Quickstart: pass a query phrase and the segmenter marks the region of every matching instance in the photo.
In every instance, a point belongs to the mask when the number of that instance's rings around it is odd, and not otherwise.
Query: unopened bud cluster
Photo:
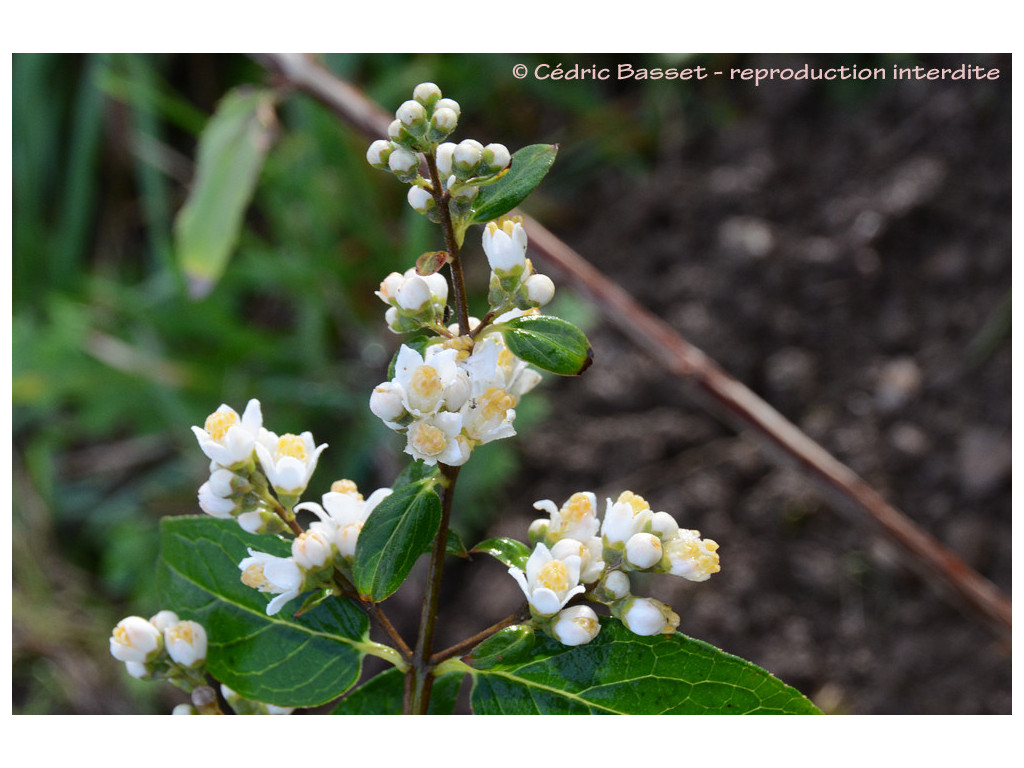
[[[597,615],[589,606],[567,604],[576,595],[607,606],[612,614],[637,635],[672,634],[679,624],[679,617],[667,605],[652,598],[633,596],[630,572],[666,573],[697,582],[704,581],[720,570],[717,542],[701,538],[698,531],[680,528],[673,517],[665,512],[654,512],[643,498],[627,490],[614,501],[608,499],[603,520],[598,519],[596,497],[590,492],[576,492],[559,508],[550,500],[536,501],[535,508],[548,513],[549,517],[535,520],[529,528],[529,540],[534,548],[524,570],[510,566],[509,571],[526,596],[535,623],[566,646],[590,642],[601,630]]]
[[[458,103],[442,96],[440,89],[434,83],[421,83],[414,89],[413,98],[400,104],[388,129],[388,138],[374,141],[367,150],[366,159],[373,167],[391,172],[400,180],[411,185],[407,199],[414,209],[436,220],[437,198],[446,193],[452,215],[458,217],[467,213],[481,186],[493,182],[511,163],[511,155],[504,145],[493,143],[485,145],[471,138],[457,143],[444,141],[456,129],[461,110]],[[423,177],[420,171],[423,155],[428,156],[436,163],[440,188],[435,190],[433,180]]]
[[[147,620],[138,616],[130,616],[120,621],[114,629],[109,640],[110,654],[124,663],[129,674],[137,679],[165,680],[189,692],[203,684],[208,641],[204,627],[195,621],[180,619],[173,611],[163,610]]]

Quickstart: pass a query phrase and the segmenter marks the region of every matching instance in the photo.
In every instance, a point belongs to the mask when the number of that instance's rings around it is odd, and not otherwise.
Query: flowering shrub
[[[503,144],[447,140],[459,123],[461,106],[425,82],[397,110],[386,138],[371,143],[367,162],[409,185],[408,204],[440,227],[446,249],[422,254],[406,272],[385,275],[376,294],[385,305],[384,323],[403,339],[384,380],[367,395],[370,411],[399,436],[410,464],[391,486],[363,494],[351,480],[335,480],[318,501],[303,501],[324,449],[309,432],[279,435],[265,427],[259,400],[251,399],[241,415],[224,403],[192,430],[210,465],[210,477],[197,491],[201,515],[164,520],[159,578],[163,600],[189,619],[165,609],[149,620],[129,616],[114,629],[109,648],[134,677],[166,680],[192,694],[174,713],[282,714],[339,699],[337,713],[451,712],[461,680],[471,677],[475,713],[813,712],[806,698],[753,665],[679,633],[680,616],[657,599],[634,594],[633,573],[664,574],[702,583],[720,570],[719,546],[629,490],[601,504],[591,491],[574,492],[561,505],[542,499],[524,541],[494,537],[467,549],[449,529],[459,471],[480,445],[515,436],[516,409],[547,373],[578,376],[591,364],[592,350],[582,330],[543,311],[556,288],[528,259],[528,237],[521,218],[510,213],[545,176],[557,148],[538,144],[512,154]],[[526,600],[508,618],[445,650],[434,650],[433,642],[445,556],[492,555],[504,564]],[[420,629],[411,644],[396,631],[382,607],[425,553],[429,559],[424,595]],[[469,316],[462,270],[462,244],[475,224],[483,225],[481,246],[491,270],[486,315]],[[392,668],[356,687],[366,655],[384,658]],[[316,520],[303,527],[296,513],[309,512]]]

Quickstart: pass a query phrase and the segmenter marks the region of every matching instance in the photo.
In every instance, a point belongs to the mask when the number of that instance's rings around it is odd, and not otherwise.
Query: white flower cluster
[[[699,583],[720,570],[717,542],[701,538],[699,531],[682,529],[668,512],[653,512],[643,498],[627,490],[614,501],[608,499],[603,520],[598,520],[596,498],[592,492],[576,492],[559,509],[552,500],[537,501],[534,508],[548,513],[549,517],[535,520],[528,531],[533,550],[523,570],[514,566],[509,569],[527,598],[535,623],[566,646],[589,643],[601,630],[597,614],[586,605],[566,606],[574,596],[582,594],[588,599],[603,604],[633,632],[639,635],[671,634],[679,624],[679,617],[666,605],[652,598],[632,596],[629,572],[667,573]]]
[[[461,111],[458,102],[443,97],[437,84],[420,83],[414,90],[412,99],[404,102],[396,111],[396,118],[388,127],[388,139],[375,140],[367,150],[366,159],[373,167],[394,173],[400,180],[411,184],[407,200],[415,210],[434,218],[436,202],[435,191],[431,182],[420,174],[421,153],[435,158],[441,187],[437,194],[448,193],[451,211],[456,214],[465,213],[479,192],[480,185],[488,183],[509,166],[512,157],[505,146],[495,143],[484,145],[472,138],[457,143],[444,141],[456,128]]]
[[[211,461],[209,480],[200,487],[198,495],[200,508],[212,517],[237,519],[242,528],[253,533],[279,533],[285,530],[284,523],[276,510],[281,507],[287,515],[306,488],[326,444],[316,445],[310,432],[279,435],[264,428],[259,400],[251,399],[241,417],[229,405],[223,404],[207,418],[203,427],[191,427],[201,449]],[[276,495],[276,500],[270,493],[271,488]]]
[[[351,480],[340,480],[332,484],[331,491],[322,495],[322,503],[308,502],[296,505],[295,510],[310,510],[320,519],[292,541],[290,557],[281,557],[249,549],[249,556],[239,563],[242,582],[258,591],[274,595],[266,609],[267,615],[276,615],[285,604],[305,591],[323,587],[334,589],[333,578],[335,568],[349,578],[359,534],[367,518],[380,502],[393,492],[390,488],[378,489],[365,500]]]
[[[426,346],[423,352],[403,344],[396,357],[393,378],[378,385],[370,396],[370,410],[390,428],[407,436],[405,452],[429,465],[440,463],[458,467],[468,460],[474,447],[514,435],[515,408],[522,396],[534,388],[541,376],[508,350],[499,334],[487,334],[474,342],[471,337],[458,337]]]
[[[208,642],[205,630],[199,623],[189,620],[181,620],[173,611],[163,610],[147,620],[138,616],[129,616],[119,622],[114,629],[109,641],[111,655],[124,663],[129,674],[135,678],[167,680],[189,691],[202,683]]]

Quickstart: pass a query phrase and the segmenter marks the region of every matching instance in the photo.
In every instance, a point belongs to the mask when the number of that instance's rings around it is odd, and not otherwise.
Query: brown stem
[[[449,205],[450,196],[444,192],[434,154],[428,153],[425,158],[431,180],[431,191],[444,235],[446,247],[449,255],[448,262],[451,272],[453,298],[461,336],[469,333],[469,319],[464,276],[461,263],[459,246],[456,238]]]
[[[449,658],[460,655],[470,650],[489,637],[507,627],[523,621],[530,616],[525,604],[519,610],[480,632],[450,647],[431,656],[430,662],[433,667]]]
[[[411,660],[411,668],[407,674],[405,696],[403,707],[405,714],[427,714],[433,678],[431,673],[433,665],[431,657],[440,594],[453,494],[460,468],[440,464],[442,477],[441,498],[442,512],[440,526],[433,544],[417,642]]]
[[[352,584],[342,575],[335,571],[335,581],[340,587],[343,594],[359,607],[385,633],[405,660],[409,661],[412,657],[412,651],[377,603],[362,599]]]

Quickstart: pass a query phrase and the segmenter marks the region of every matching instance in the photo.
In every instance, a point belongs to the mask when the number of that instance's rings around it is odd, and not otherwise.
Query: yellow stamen
[[[561,515],[564,520],[571,522],[578,522],[585,518],[593,515],[594,511],[589,496],[581,492],[574,493],[563,507],[561,511]]]
[[[503,419],[509,409],[514,407],[515,403],[515,399],[502,389],[495,387],[490,387],[478,399],[478,405],[485,420],[489,421],[495,419]]]
[[[635,515],[642,511],[651,509],[649,503],[642,497],[628,490],[621,493],[616,503],[628,503],[632,508]]]
[[[421,365],[416,368],[411,378],[410,385],[412,393],[423,399],[434,401],[440,397],[443,387],[440,377],[437,371],[434,367],[427,365]]]
[[[253,563],[244,570],[241,575],[241,581],[246,585],[252,588],[261,590],[270,584],[264,574],[263,564],[259,563]]]
[[[421,422],[414,427],[410,435],[410,443],[416,451],[428,456],[435,456],[441,453],[447,445],[447,437],[442,430],[434,426]]]
[[[352,496],[357,500],[363,500],[363,496],[359,493],[355,482],[349,479],[341,479],[332,483],[330,490],[333,492],[345,494]]]
[[[293,434],[286,434],[280,437],[277,447],[276,456],[279,459],[286,456],[296,458],[305,461],[307,457],[305,443],[300,437]]]
[[[232,411],[222,410],[218,410],[207,417],[205,424],[205,429],[215,441],[219,442],[223,440],[229,429],[231,427],[238,423],[238,416]]]
[[[537,582],[543,586],[556,592],[561,592],[569,588],[569,576],[567,567],[564,562],[557,560],[550,560],[541,568],[537,576]]]
[[[168,640],[181,640],[190,645],[193,644],[194,636],[193,625],[188,622],[180,622],[166,630],[166,636]]]

